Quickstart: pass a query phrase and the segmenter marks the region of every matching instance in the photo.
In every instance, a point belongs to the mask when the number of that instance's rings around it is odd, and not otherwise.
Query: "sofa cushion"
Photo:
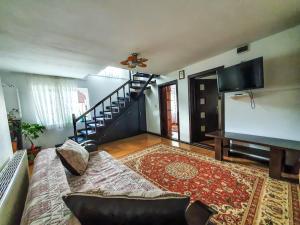
[[[72,174],[77,175],[83,175],[87,167],[89,158],[89,152],[83,147],[77,143],[71,140],[67,140],[61,147],[56,148],[56,152],[62,163]]]
[[[63,200],[73,213],[83,225],[92,225],[96,224],[99,225],[103,224],[104,225],[186,225],[185,215],[185,211],[190,201],[189,197],[170,192],[156,191],[138,192],[140,191],[130,192],[109,192],[95,191],[97,192],[75,193],[71,193],[63,196]]]

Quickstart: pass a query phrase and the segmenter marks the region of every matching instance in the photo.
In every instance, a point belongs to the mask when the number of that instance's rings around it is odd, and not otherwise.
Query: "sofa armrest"
[[[96,141],[92,140],[87,140],[79,144],[82,146],[89,152],[93,152],[98,150],[98,143]]]
[[[187,209],[185,215],[187,224],[190,225],[204,225],[211,224],[209,221],[209,220],[213,215],[217,213],[215,210],[210,207],[199,201],[194,201],[196,202],[191,203]]]

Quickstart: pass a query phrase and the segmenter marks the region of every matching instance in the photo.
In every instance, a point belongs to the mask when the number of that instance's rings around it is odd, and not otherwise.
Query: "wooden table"
[[[283,139],[266,137],[260,136],[251,135],[236,133],[217,131],[205,134],[206,136],[215,138],[215,159],[219,160],[223,160],[223,140],[229,140],[238,141],[270,147],[269,175],[271,178],[280,179],[282,170],[284,164],[285,152],[289,150],[296,151],[300,152],[300,141],[295,141]]]

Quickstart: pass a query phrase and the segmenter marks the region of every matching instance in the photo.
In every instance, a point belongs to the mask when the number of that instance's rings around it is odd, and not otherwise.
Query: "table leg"
[[[223,159],[223,140],[219,138],[215,138],[215,159],[218,160],[222,161]]]
[[[284,151],[283,149],[271,147],[270,157],[269,168],[269,176],[272,178],[279,179],[281,178],[281,174],[283,166],[284,155]]]
[[[223,139],[223,156],[228,157],[229,156],[230,144],[229,140],[227,139]]]

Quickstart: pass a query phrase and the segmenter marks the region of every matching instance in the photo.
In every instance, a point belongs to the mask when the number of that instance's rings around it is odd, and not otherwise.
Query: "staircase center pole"
[[[73,128],[74,136],[77,143],[77,132],[76,123],[76,119],[75,114],[72,114],[73,126]]]
[[[97,123],[96,112],[96,108],[94,108],[94,113],[95,127],[95,131],[97,134]]]

